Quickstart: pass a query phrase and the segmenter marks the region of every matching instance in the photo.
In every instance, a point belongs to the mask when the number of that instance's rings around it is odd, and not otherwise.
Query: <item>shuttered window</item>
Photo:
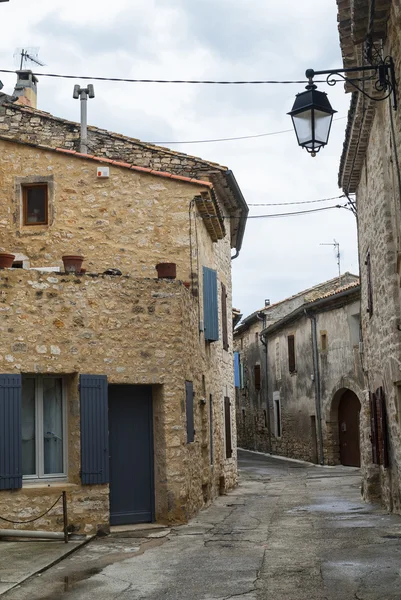
[[[370,395],[371,401],[371,430],[372,452],[373,463],[383,465],[386,469],[389,465],[388,429],[385,395],[384,389],[380,386],[375,393]]]
[[[224,409],[225,431],[225,440],[226,458],[232,458],[232,445],[231,422],[231,403],[229,397],[224,397]]]
[[[204,313],[204,332],[205,340],[210,341],[217,341],[219,338],[218,315],[217,281],[217,271],[203,266],[203,291]]]
[[[21,413],[21,375],[0,375],[0,490],[22,488],[22,436]]]
[[[226,286],[221,282],[221,294],[222,316],[222,331],[223,345],[223,349],[227,351],[229,349],[228,338],[228,331],[227,308],[227,297]]]
[[[289,372],[293,374],[296,370],[295,351],[295,336],[290,334],[287,338],[288,344],[288,362]]]
[[[254,382],[255,390],[260,390],[261,388],[261,368],[259,364],[256,364],[254,367]]]
[[[80,406],[81,428],[81,479],[83,484],[104,484],[109,482],[109,460],[108,427],[108,392],[107,377],[100,375],[80,375]]]
[[[194,441],[195,434],[194,423],[194,401],[193,382],[186,381],[185,385],[186,393],[186,412],[187,434],[187,443],[190,443]]]

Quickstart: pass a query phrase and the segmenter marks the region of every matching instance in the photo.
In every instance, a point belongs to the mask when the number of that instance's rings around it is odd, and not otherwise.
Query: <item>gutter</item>
[[[225,174],[230,188],[234,195],[241,209],[241,214],[238,218],[239,222],[238,229],[236,247],[236,254],[232,258],[232,260],[238,257],[239,253],[241,249],[246,225],[247,217],[249,212],[249,208],[238,184],[232,171],[227,169],[224,174]]]
[[[265,362],[266,384],[266,399],[265,397],[266,405],[267,424],[268,432],[268,440],[269,454],[272,455],[272,445],[271,422],[270,408],[269,397],[269,390],[268,386],[269,382],[268,371],[268,344],[263,335],[263,333],[260,334],[260,339],[264,347],[265,357]],[[257,319],[263,321],[263,330],[265,329],[266,321],[266,314],[262,312],[256,315]]]
[[[319,449],[319,461],[321,465],[324,465],[324,457],[323,442],[322,425],[321,402],[320,376],[319,361],[317,342],[317,327],[316,318],[314,315],[308,314],[308,312],[305,308],[304,312],[305,316],[310,319],[311,323],[312,339],[313,366],[314,370],[315,394],[315,406],[317,422],[317,430]]]

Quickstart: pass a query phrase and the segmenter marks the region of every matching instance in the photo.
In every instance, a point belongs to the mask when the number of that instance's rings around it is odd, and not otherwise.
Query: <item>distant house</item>
[[[357,277],[347,273],[340,280],[336,278],[273,305],[269,305],[245,319],[235,332],[235,360],[238,372],[236,395],[238,446],[246,448],[326,464],[359,464],[359,413],[364,394],[359,356],[359,282]]]
[[[0,105],[0,194],[3,209],[0,224],[1,251],[14,254],[13,268],[0,271],[0,514],[10,519],[41,514],[56,500],[62,490],[67,490],[70,530],[91,533],[112,525],[155,521],[169,523],[185,521],[217,495],[237,484],[231,297],[231,250],[240,251],[247,212],[247,207],[232,173],[222,167],[90,127],[91,155],[75,152],[77,126],[31,107],[19,106],[8,96]],[[40,529],[60,528],[60,504],[49,515],[25,527]],[[62,255],[83,255],[83,268],[66,274]],[[157,275],[156,264],[174,263],[177,278]]]

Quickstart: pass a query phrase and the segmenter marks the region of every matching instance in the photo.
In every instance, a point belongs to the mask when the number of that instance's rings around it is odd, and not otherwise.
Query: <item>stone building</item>
[[[380,498],[387,509],[401,512],[401,439],[400,435],[401,405],[401,299],[400,295],[401,253],[401,185],[400,168],[401,146],[401,112],[393,109],[394,97],[377,102],[347,85],[346,90],[352,93],[346,133],[339,174],[339,184],[346,194],[355,194],[358,217],[359,256],[361,275],[361,326],[363,345],[363,366],[365,377],[365,394],[361,414],[363,438],[362,466],[364,495],[368,499]],[[337,3],[340,41],[345,67],[379,63],[382,57],[393,56],[398,97],[401,78],[401,3],[397,0],[360,1],[342,0]],[[378,98],[384,95],[374,91],[375,78],[364,83],[365,90],[370,96]],[[363,75],[356,70],[355,77]]]
[[[232,173],[224,167],[90,127],[91,155],[75,152],[79,142],[79,126],[26,106],[16,105],[14,96],[0,97],[0,196],[2,208],[0,223],[1,251],[14,254],[13,268],[0,270],[0,515],[12,520],[27,520],[43,513],[66,489],[70,530],[88,533],[109,529],[109,525],[151,521],[170,523],[185,521],[213,498],[236,484],[237,479],[231,308],[231,249],[240,250],[248,209]],[[60,502],[47,516],[21,528],[60,529],[62,520]],[[83,271],[65,274],[62,255],[84,255]],[[167,262],[176,264],[177,279],[157,278],[155,265]]]
[[[359,282],[356,276],[347,273],[340,279],[330,280],[273,305],[269,306],[245,319],[235,332],[235,355],[238,371],[236,395],[238,445],[250,449],[326,464],[359,464],[359,413],[362,396],[363,382],[359,358]]]

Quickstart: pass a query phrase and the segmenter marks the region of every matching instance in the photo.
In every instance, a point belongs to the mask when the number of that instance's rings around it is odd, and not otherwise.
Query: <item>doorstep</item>
[[[11,538],[0,540],[0,595],[4,594],[13,588],[21,584],[28,578],[41,573],[62,560],[91,540],[95,536],[87,536],[78,540],[70,540],[67,544],[63,541],[53,540],[43,540],[22,538],[17,541],[7,541]]]

